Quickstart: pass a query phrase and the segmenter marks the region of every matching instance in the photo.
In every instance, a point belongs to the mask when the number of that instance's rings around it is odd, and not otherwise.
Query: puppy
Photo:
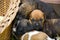
[[[17,13],[17,14],[12,24],[14,24],[11,26],[13,26],[12,30],[12,34],[13,34],[16,40],[18,40],[20,36],[29,31],[30,31],[34,30],[32,25],[30,24],[28,19],[26,19],[22,16]]]
[[[37,31],[30,31],[32,32],[28,32],[24,34],[21,38],[21,40],[56,40],[51,38],[45,33],[40,31],[41,32]]]
[[[19,15],[23,15],[21,16],[26,17],[30,14],[31,10],[32,12],[35,8],[36,10],[36,6],[35,2],[34,2],[31,0],[30,0],[26,2],[21,4],[18,11]]]
[[[42,30],[43,28],[44,17],[44,13],[40,10],[36,9],[37,10],[34,10],[31,12],[29,20],[32,25],[33,25],[36,30]]]
[[[48,36],[52,38],[56,38],[57,36],[57,32],[55,28],[55,26],[53,26],[53,24],[55,21],[56,20],[46,19],[45,23],[44,21],[44,26],[43,30]]]
[[[24,34],[25,33],[33,30],[33,26],[29,23],[29,20],[25,19],[20,19],[22,20],[18,20],[14,28],[14,25],[13,27],[13,31],[14,31],[16,36],[18,37]]]
[[[55,21],[53,24],[54,27],[58,34],[60,35],[60,30],[59,32],[60,28],[60,19],[55,19],[52,21],[56,20]]]
[[[59,32],[60,28],[60,19],[48,19],[49,24],[52,28],[53,29],[54,28],[56,32],[56,33],[60,35],[60,30]]]

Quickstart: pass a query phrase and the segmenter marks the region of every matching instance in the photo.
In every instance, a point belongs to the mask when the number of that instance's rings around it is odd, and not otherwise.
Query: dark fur
[[[60,19],[56,19],[55,23],[53,25],[59,36],[60,34]]]
[[[39,0],[35,0],[37,4],[37,9],[42,10],[45,14],[47,19],[59,18],[58,17],[58,16],[52,6],[47,3],[45,3]]]
[[[57,37],[57,33],[54,27],[53,26],[52,22],[48,20],[45,21],[43,32],[44,31],[47,35],[48,33],[48,37],[49,36],[52,38],[56,38]]]

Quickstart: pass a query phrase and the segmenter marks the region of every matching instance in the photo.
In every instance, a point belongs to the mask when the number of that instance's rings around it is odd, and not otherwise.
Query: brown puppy
[[[53,40],[55,39],[51,39],[46,33],[37,31],[30,31],[32,32],[28,32],[24,34],[21,38],[21,40]]]
[[[28,0],[30,1],[27,1],[21,4],[19,8],[18,13],[22,16],[27,18],[27,17],[30,13],[32,11],[35,9],[36,9],[36,5],[35,2],[32,1],[32,0]]]
[[[40,30],[40,32],[43,28],[42,25],[43,27],[44,19],[44,14],[41,10],[35,9],[37,10],[34,10],[31,12],[29,20],[32,25],[34,26],[35,30]]]

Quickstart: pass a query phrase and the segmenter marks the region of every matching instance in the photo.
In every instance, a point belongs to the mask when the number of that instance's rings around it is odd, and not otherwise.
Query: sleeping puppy
[[[36,9],[37,10],[34,10],[31,12],[29,20],[32,25],[33,25],[35,29],[41,31],[43,28],[44,17],[44,13],[40,10]]]
[[[30,21],[26,19],[20,19],[22,20],[18,20],[15,24],[17,24],[13,26],[13,31],[18,38],[24,34],[24,33],[34,30],[32,25],[28,22]]]
[[[53,19],[54,23],[53,22],[53,26],[59,35],[60,37],[60,30],[59,32],[60,28],[60,19]]]
[[[60,28],[60,19],[47,19],[47,23],[48,21],[49,25],[51,28],[51,29],[55,28],[53,29],[56,31],[55,35],[56,33],[60,35],[60,30],[59,32]]]
[[[32,32],[28,32],[24,34],[21,38],[21,40],[56,40],[51,38],[45,33],[40,31],[41,32],[37,31],[30,31]]]
[[[55,20],[51,20],[51,19],[46,19],[45,23],[44,23],[44,27],[43,30],[49,37],[51,37],[51,38],[56,38],[57,37],[57,32],[56,29],[55,29],[56,27],[54,26],[54,22],[57,22]],[[57,27],[58,28],[58,27]]]
[[[22,15],[25,19],[30,13],[30,12],[34,10],[35,8],[36,10],[36,6],[35,2],[34,2],[31,0],[28,1],[21,4],[18,11],[19,15]]]

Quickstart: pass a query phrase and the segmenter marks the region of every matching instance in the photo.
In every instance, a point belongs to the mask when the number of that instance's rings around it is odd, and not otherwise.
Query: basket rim
[[[7,11],[5,17],[4,15],[4,19],[0,22],[0,26],[1,28],[4,24],[4,26],[1,31],[0,34],[3,33],[3,32],[6,28],[10,26],[10,25],[14,19],[17,13],[19,6],[18,8],[20,1],[21,0],[10,0],[9,9]],[[13,2],[12,3],[12,1],[13,1]],[[7,23],[7,21],[8,21],[8,22]],[[5,22],[6,22],[6,23],[5,24]]]

